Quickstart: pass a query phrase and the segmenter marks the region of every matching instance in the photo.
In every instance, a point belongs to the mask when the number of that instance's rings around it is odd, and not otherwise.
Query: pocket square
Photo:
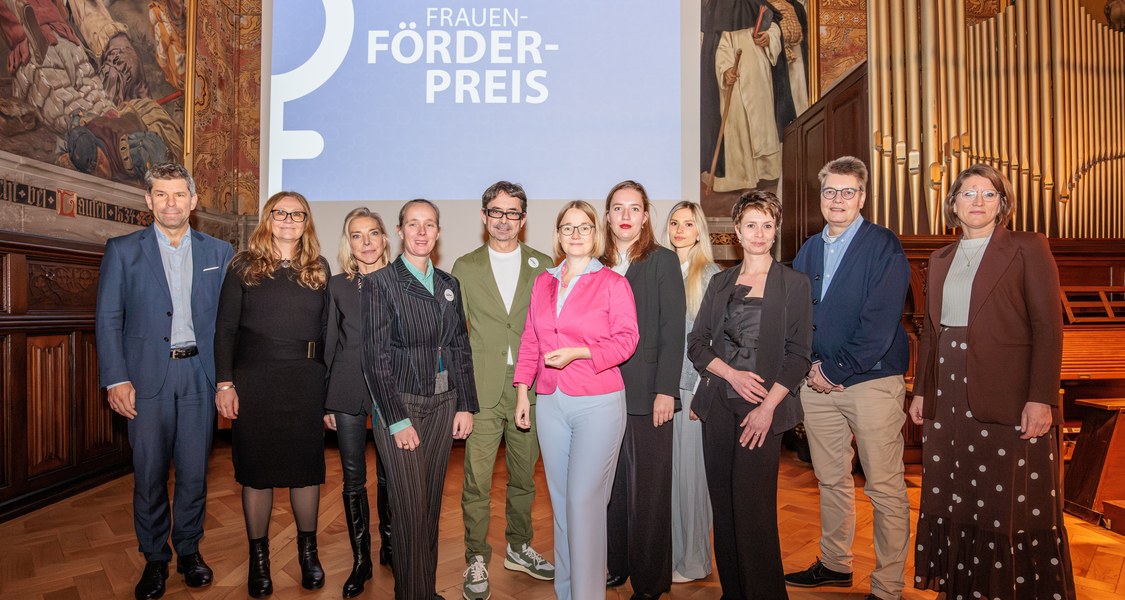
[[[221,267],[217,266],[212,266],[210,267],[206,267],[201,271],[205,272],[219,269]]]

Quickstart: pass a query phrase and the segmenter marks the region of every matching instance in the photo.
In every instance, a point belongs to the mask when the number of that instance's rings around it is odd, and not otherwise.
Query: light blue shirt
[[[191,310],[191,298],[193,279],[193,262],[191,240],[192,231],[189,226],[187,231],[181,238],[178,246],[173,246],[170,239],[157,227],[153,226],[156,233],[162,261],[172,301],[172,324],[170,338],[171,348],[177,348],[194,346],[196,342]]]
[[[408,260],[404,258],[403,262],[407,269],[432,295],[434,292],[434,269],[432,260],[427,259],[426,272],[424,273],[419,270]]]
[[[822,238],[824,242],[824,273],[820,299],[823,300],[850,244],[864,220],[860,214],[847,229],[834,239],[829,236],[827,225],[822,232]]]
[[[545,270],[558,280],[558,290],[556,308],[556,316],[560,313],[565,301],[578,282],[580,277],[586,274],[595,272],[605,267],[597,258],[592,258],[587,265],[585,269],[571,280],[570,284],[564,286],[563,281],[563,273],[567,264],[567,259],[557,266]]]

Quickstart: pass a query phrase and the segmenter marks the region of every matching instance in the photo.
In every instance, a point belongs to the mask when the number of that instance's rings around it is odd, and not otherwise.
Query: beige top
[[[959,244],[943,286],[941,317],[941,325],[951,327],[963,327],[968,325],[971,290],[973,282],[991,236],[985,238],[971,239],[962,239]]]

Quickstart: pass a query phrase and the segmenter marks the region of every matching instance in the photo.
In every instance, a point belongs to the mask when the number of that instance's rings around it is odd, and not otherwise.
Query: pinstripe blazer
[[[440,361],[449,374],[449,389],[457,392],[457,411],[477,412],[478,404],[460,286],[453,276],[434,267],[434,294],[430,293],[408,270],[401,256],[389,266],[367,276],[362,297],[364,320],[363,351],[363,372],[385,427],[412,416],[401,397],[403,393],[429,397],[434,395],[434,381]]]

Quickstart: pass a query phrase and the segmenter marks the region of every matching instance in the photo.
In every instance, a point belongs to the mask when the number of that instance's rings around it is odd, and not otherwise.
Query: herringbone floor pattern
[[[43,600],[129,598],[144,561],[136,551],[131,512],[131,477],[124,477],[0,526],[0,598]],[[165,598],[170,600],[244,598],[247,561],[239,489],[233,479],[229,445],[218,440],[211,462],[206,533],[201,550],[217,575],[213,585],[196,591],[185,587],[181,577],[172,572]],[[340,498],[340,468],[335,448],[327,449],[328,483],[323,487],[320,520],[320,555],[327,573],[326,588],[313,592],[301,589],[295,554],[295,529],[285,493],[278,493],[271,536],[275,592],[272,598],[340,598],[340,588],[350,568],[350,552]],[[786,569],[802,569],[816,559],[819,530],[816,483],[811,468],[797,461],[791,452],[783,452],[780,476],[779,518]],[[1095,600],[1125,597],[1125,538],[1067,517],[1080,598]],[[446,482],[437,577],[438,589],[449,600],[461,597],[463,550],[460,504],[463,447],[455,445]],[[497,465],[490,539],[497,550],[490,573],[494,600],[535,600],[553,598],[553,586],[503,569],[503,483],[506,479],[502,457]],[[860,599],[869,590],[867,577],[874,563],[870,529],[871,511],[860,487],[856,542],[855,587],[826,590],[790,590],[792,599]],[[552,553],[551,509],[540,467],[534,513],[535,547],[549,557]],[[703,581],[672,586],[671,599],[718,599],[721,594],[715,574]],[[379,568],[362,597],[393,598],[393,580],[388,569]],[[917,466],[908,470],[911,505],[916,512],[920,471]],[[607,592],[609,600],[627,600],[632,593],[628,585]],[[907,588],[904,599],[933,599],[934,594]],[[369,446],[370,480],[374,481],[373,444]]]

